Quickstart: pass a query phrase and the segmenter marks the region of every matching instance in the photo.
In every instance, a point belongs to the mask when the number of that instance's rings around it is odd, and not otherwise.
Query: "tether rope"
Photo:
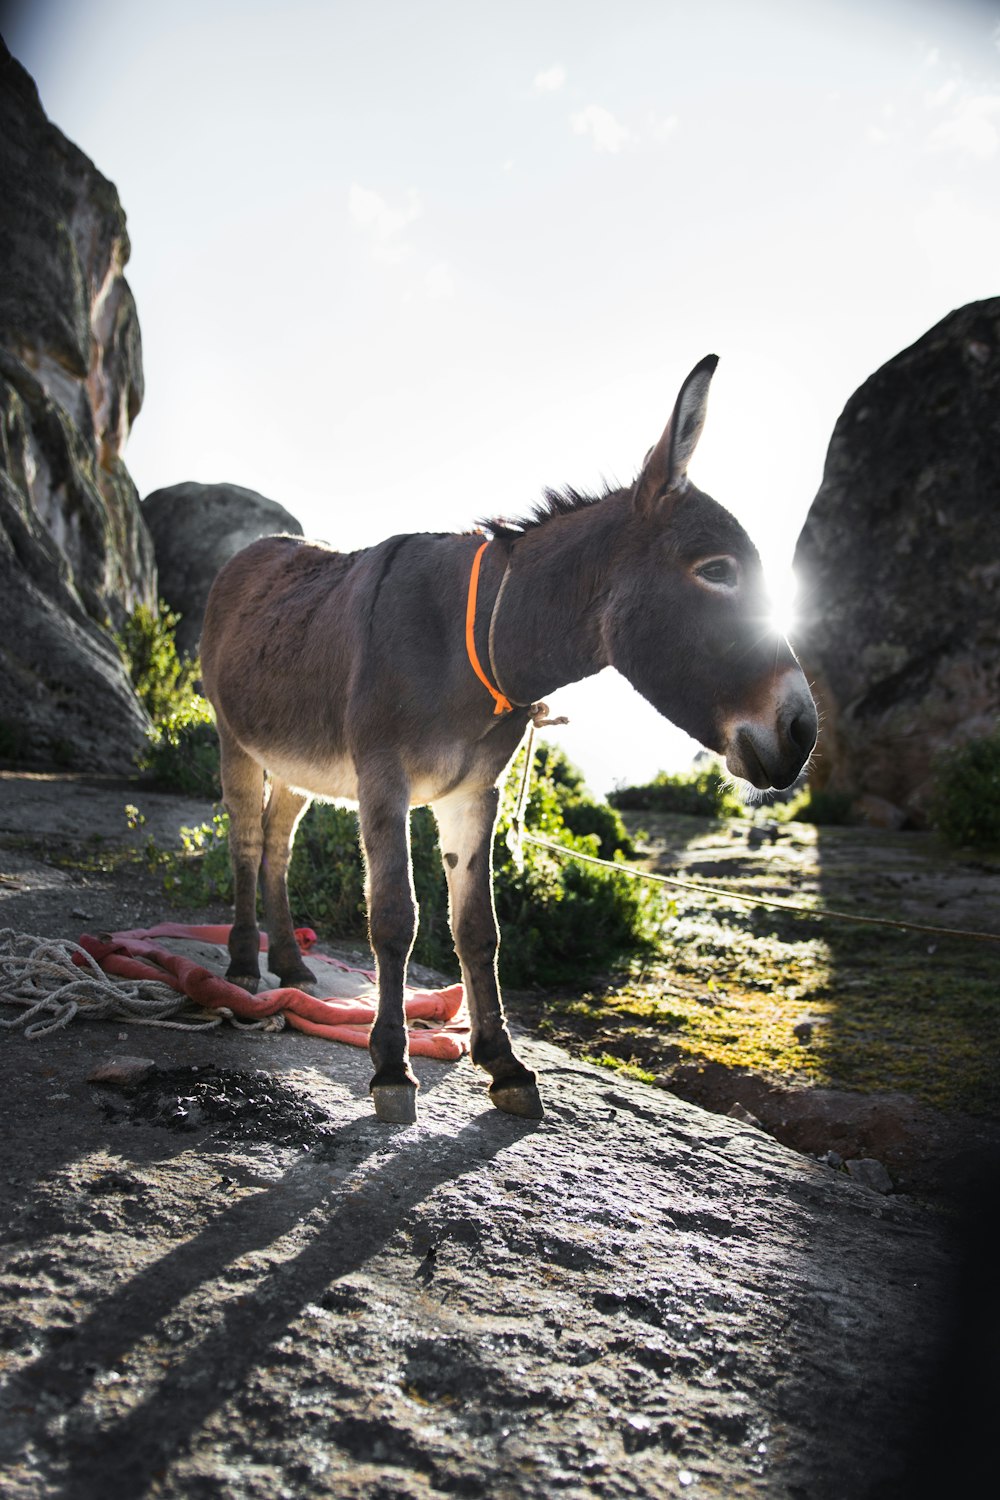
[[[775,898],[768,898],[636,869],[626,864],[601,859],[539,837],[521,830],[520,839],[563,857],[602,867],[634,879],[649,881],[719,898],[782,910],[798,915],[820,920],[828,919],[918,932],[926,934],[994,943],[1000,943],[1000,934],[911,922],[905,920],[854,914],[830,908],[812,908]]]
[[[831,908],[812,908],[774,898],[769,898],[640,870],[626,864],[602,859],[539,837],[526,831],[523,826],[533,768],[534,752],[534,724],[526,737],[524,770],[517,800],[508,830],[507,843],[518,871],[523,868],[522,843],[529,842],[563,858],[571,858],[637,879],[756,906],[770,907],[817,920],[827,919],[983,942],[1000,943],[1000,934],[917,923],[904,920],[847,913]]]
[[[110,979],[84,949],[72,941],[49,939],[0,928],[0,1003],[18,1006],[22,1012],[8,1020],[0,1019],[0,1029],[22,1030],[27,1037],[39,1037],[67,1026],[76,1017],[91,1020],[117,1020],[131,1024],[187,1030],[211,1030],[226,1021],[243,1029],[274,1029],[284,1021],[279,1016],[248,1022],[239,1021],[230,1010],[192,1010],[189,998],[157,980]],[[173,1019],[187,1010],[189,1019]]]

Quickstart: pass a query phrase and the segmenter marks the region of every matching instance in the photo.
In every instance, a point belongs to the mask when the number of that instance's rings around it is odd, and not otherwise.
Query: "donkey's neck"
[[[530,703],[563,686],[596,673],[608,664],[603,624],[608,589],[622,513],[629,502],[628,492],[618,492],[576,512],[552,518],[526,531],[514,544],[494,621],[492,656],[500,687],[515,703]]]

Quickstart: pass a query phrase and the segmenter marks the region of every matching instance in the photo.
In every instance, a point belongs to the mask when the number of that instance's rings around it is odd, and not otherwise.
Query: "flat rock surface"
[[[548,1116],[535,1126],[492,1110],[472,1065],[419,1064],[421,1121],[408,1129],[377,1125],[365,1096],[370,1064],[364,1052],[297,1036],[201,1035],[90,1024],[40,1042],[5,1037],[0,1058],[5,1099],[2,1461],[4,1494],[15,1496],[403,1496],[867,1495],[895,1493],[936,1367],[949,1258],[934,1222],[778,1145],[757,1131],[586,1066],[543,1044],[523,1044],[542,1077]],[[154,1059],[158,1069],[130,1090],[87,1082],[114,1048]]]
[[[540,1076],[547,1118],[524,1123],[493,1110],[474,1067],[419,1061],[420,1123],[408,1129],[377,1124],[366,1091],[371,1067],[364,1051],[290,1033],[188,1032],[79,1020],[42,1040],[0,1033],[0,1080],[6,1107],[0,1182],[0,1491],[16,1500],[225,1497],[491,1497],[772,1496],[846,1500],[935,1493],[981,1493],[992,1398],[983,1380],[997,1310],[992,1255],[955,1239],[945,1218],[900,1195],[886,1196],[776,1142],[756,1128],[586,1065],[547,1043],[518,1043]],[[70,938],[84,928],[146,924],[165,914],[133,865],[106,876],[69,866],[66,885],[46,879],[51,821],[81,807],[80,836],[108,831],[120,801],[134,800],[166,830],[206,810],[111,783],[88,802],[73,785],[5,776],[0,841],[16,888],[0,888],[0,924]],[[92,1077],[111,1058],[139,1059],[104,1084]],[[44,842],[22,848],[20,826]]]

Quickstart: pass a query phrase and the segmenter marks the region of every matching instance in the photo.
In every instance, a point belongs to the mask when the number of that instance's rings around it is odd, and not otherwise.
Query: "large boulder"
[[[935,757],[942,749],[989,732],[996,725],[1000,700],[1000,297],[956,310],[873,375],[849,401],[833,433],[821,486],[798,541],[794,564],[800,580],[801,624],[796,643],[819,698],[823,721],[812,783],[857,797],[885,799],[916,823],[923,819]]]
[[[276,533],[303,535],[300,523],[278,503],[238,485],[185,482],[154,491],[142,503],[142,512],[154,542],[161,597],[182,617],[175,633],[179,649],[193,656],[197,651],[206,601],[213,579],[220,568],[240,550],[261,537]]]
[[[134,487],[121,458],[122,449],[142,398],[141,344],[134,303],[122,271],[131,250],[115,187],[45,118],[34,83],[0,42],[0,430],[0,754],[30,760],[51,759],[86,768],[127,769],[144,738],[147,721],[127,678],[111,633],[138,603],[156,603],[155,561]]]

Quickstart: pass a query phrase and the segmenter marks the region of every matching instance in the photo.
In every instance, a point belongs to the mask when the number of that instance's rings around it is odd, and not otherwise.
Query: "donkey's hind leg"
[[[229,939],[230,963],[225,978],[253,993],[259,986],[259,932],[256,913],[257,883],[263,847],[264,772],[262,767],[246,753],[220,723],[219,728],[222,793],[230,818],[229,842],[234,881],[234,920]]]
[[[283,986],[309,987],[315,983],[315,976],[303,961],[294,932],[287,891],[287,871],[296,829],[311,800],[309,795],[293,789],[272,774],[270,792],[264,813],[263,828],[264,837],[262,882],[269,944],[268,967],[278,975]]]
[[[502,1111],[528,1118],[541,1118],[544,1113],[533,1074],[515,1055],[506,1022],[497,978],[498,931],[492,894],[492,843],[500,794],[494,786],[481,792],[458,794],[434,805],[449,890],[451,926],[470,1011],[472,1028],[471,1051],[473,1061],[491,1074],[490,1099]]]
[[[359,779],[359,820],[367,874],[367,897],[370,939],[376,962],[378,993],[378,1014],[370,1036],[370,1053],[375,1070],[370,1086],[375,1112],[383,1122],[407,1124],[415,1122],[417,1081],[410,1068],[404,1012],[404,988],[407,963],[416,933],[417,912],[411,874],[409,836],[409,788],[399,768],[381,764]]]

